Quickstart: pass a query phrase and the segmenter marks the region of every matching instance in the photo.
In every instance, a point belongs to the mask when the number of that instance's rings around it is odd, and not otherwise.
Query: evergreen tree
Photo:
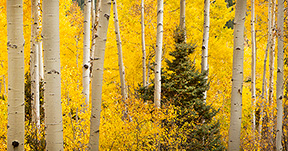
[[[185,140],[178,144],[176,149],[174,145],[168,145],[164,141],[161,145],[161,149],[167,150],[174,149],[199,150],[225,150],[220,140],[219,129],[219,122],[213,119],[218,112],[211,106],[204,103],[203,99],[204,93],[208,88],[208,84],[205,78],[206,73],[200,73],[195,68],[195,64],[190,60],[189,55],[193,53],[195,48],[193,45],[185,43],[185,39],[183,30],[177,29],[174,36],[175,42],[175,50],[169,54],[175,58],[171,61],[166,61],[168,67],[162,74],[162,84],[161,88],[162,94],[162,100],[164,107],[170,105],[170,104],[175,106],[177,111],[177,118],[173,121],[163,121],[163,126],[165,126],[168,132],[175,124],[179,130],[177,136],[172,136],[178,139]],[[145,100],[153,100],[153,92],[154,82],[148,87],[140,88],[140,96]]]

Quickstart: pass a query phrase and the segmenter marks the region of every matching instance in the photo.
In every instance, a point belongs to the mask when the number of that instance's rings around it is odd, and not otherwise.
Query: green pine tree
[[[166,61],[168,66],[166,70],[162,72],[161,101],[164,107],[171,104],[177,108],[177,118],[173,121],[163,121],[163,125],[169,134],[169,130],[176,125],[179,133],[175,137],[186,141],[181,141],[181,142],[176,149],[175,145],[168,145],[164,141],[161,145],[161,149],[168,150],[172,149],[199,150],[226,150],[220,140],[219,127],[220,127],[219,122],[214,119],[217,112],[212,106],[206,104],[203,100],[204,93],[208,88],[208,84],[205,78],[206,73],[200,73],[195,68],[195,64],[190,60],[189,55],[193,53],[195,48],[193,45],[184,42],[184,32],[177,29],[174,35],[175,43],[175,50],[169,54],[175,58],[171,61]],[[147,88],[142,87],[139,91],[141,97],[145,100],[153,100],[154,82]]]

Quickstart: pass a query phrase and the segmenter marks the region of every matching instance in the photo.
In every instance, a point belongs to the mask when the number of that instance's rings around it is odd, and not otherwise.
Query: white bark
[[[274,47],[273,44],[273,19],[273,4],[272,0],[269,0],[268,15],[268,36],[269,54],[269,69],[270,73],[269,80],[269,104],[271,105],[273,102],[273,88],[274,82],[273,84],[274,74],[274,58],[275,52],[273,48]]]
[[[209,68],[208,63],[208,46],[209,36],[210,18],[210,0],[204,0],[204,20],[203,35],[202,52],[202,58],[201,69],[202,73],[205,72],[207,72],[205,79],[208,79],[208,72]],[[207,95],[207,91],[204,92],[204,96],[203,98],[205,103],[206,101]]]
[[[97,26],[95,25],[96,19],[96,13],[95,0],[92,0],[91,3],[91,15],[92,19],[91,17],[92,23],[92,28],[91,26],[92,34],[91,41],[92,41],[91,45],[90,56],[90,69],[91,67],[91,61],[93,56],[92,55],[93,47],[95,44],[95,38],[92,37],[94,36],[96,31],[94,30],[94,26]],[[98,1],[100,0],[96,0]]]
[[[255,1],[253,0],[251,0],[251,33],[252,49],[252,53],[251,70],[251,85],[252,109],[252,126],[253,140],[255,143],[255,112],[256,94],[256,60],[256,40],[255,25]]]
[[[277,117],[276,136],[276,150],[279,151],[283,150],[281,138],[282,138],[282,130],[283,114],[283,110],[282,101],[284,97],[283,95],[284,83],[283,66],[284,68],[284,53],[283,44],[284,24],[284,0],[278,0],[278,12],[277,23],[278,27],[277,29],[278,41],[278,45],[277,72],[277,83],[276,87],[277,107]]]
[[[96,15],[94,21],[92,22],[95,22],[91,24],[93,25],[92,28],[93,26],[92,31],[92,40],[91,53],[90,60],[91,58],[90,64],[91,62],[91,67],[93,66],[94,54],[96,47],[96,41],[97,33],[96,35],[97,30],[97,26],[99,21],[100,5],[102,0],[97,0],[96,3]]]
[[[185,40],[184,40],[186,43],[186,36],[185,21],[185,8],[186,4],[185,0],[180,0],[180,25],[179,23],[180,29],[184,31],[184,36]]]
[[[155,67],[155,82],[154,97],[154,101],[156,109],[161,107],[161,66],[162,54],[163,36],[163,0],[157,0],[157,31],[156,46],[156,50]]]
[[[23,9],[22,0],[8,0],[6,6],[7,4],[7,27],[8,41],[7,45],[8,51],[8,121],[7,130],[8,128],[7,137],[7,147],[8,151],[20,151],[24,150],[24,118],[25,114],[24,107],[24,47],[25,41],[24,43],[23,28]]]
[[[274,145],[273,144],[275,141],[273,136],[274,126],[274,102],[273,98],[274,86],[274,74],[275,50],[275,38],[273,35],[275,31],[275,6],[276,8],[275,0],[269,0],[268,13],[268,32],[269,56],[269,97],[268,95],[269,106],[268,111],[270,115],[268,121],[270,120],[272,122],[269,122],[268,127],[268,141],[269,141],[268,145],[268,149],[272,150]]]
[[[44,68],[45,92],[44,90],[45,112],[45,116],[46,138],[46,150],[52,150],[63,151],[63,135],[62,118],[61,95],[61,85],[60,62],[60,48],[59,25],[59,0],[43,0],[43,30],[42,34],[43,38],[44,62],[45,65]]]
[[[42,45],[43,47],[42,42],[41,40],[39,43],[38,50],[39,54],[38,58],[39,56],[39,75],[41,80],[45,79],[44,78],[44,72],[43,57],[43,50]]]
[[[39,72],[40,80],[43,80],[44,78],[44,74],[43,59],[43,54],[42,43],[42,39],[38,38],[38,55],[40,56],[38,56],[39,62]],[[41,10],[42,12],[41,8],[42,9],[41,7],[40,0],[37,0],[37,15],[39,19],[38,24],[38,37],[41,35],[40,32],[39,28],[40,29],[41,27],[40,22]]]
[[[142,51],[142,62],[143,78],[142,76],[143,80],[143,87],[146,87],[147,84],[146,79],[146,53],[145,38],[145,29],[144,14],[145,16],[144,11],[144,0],[141,0],[141,35]]]
[[[113,6],[114,16],[114,20],[115,32],[117,45],[118,51],[118,63],[120,76],[121,88],[122,99],[126,107],[126,105],[125,101],[128,97],[127,90],[125,79],[125,68],[123,62],[122,48],[122,44],[120,34],[119,23],[117,9],[117,4],[116,0],[112,0]]]
[[[242,107],[242,96],[243,74],[243,68],[244,46],[244,27],[246,8],[246,0],[238,0],[236,3],[235,19],[234,24],[235,24],[234,29],[234,38],[233,59],[233,63],[232,84],[231,109],[230,124],[229,135],[228,150],[233,151],[238,151],[240,148],[240,133],[241,129]]]
[[[93,67],[92,92],[92,105],[90,123],[90,131],[89,146],[89,150],[95,151],[99,150],[99,138],[100,116],[101,111],[102,91],[103,73],[104,65],[104,61],[105,49],[107,37],[107,33],[110,15],[111,4],[111,0],[102,0],[101,3],[100,7],[99,22],[97,28],[96,39],[96,43],[94,43],[98,46],[96,47],[95,52],[93,63]]]
[[[38,38],[39,32],[38,28],[39,24],[38,6],[37,8],[38,2],[38,0],[31,0],[31,16],[32,20],[31,25],[31,46],[30,65],[31,85],[31,89],[32,103],[31,101],[32,107],[32,123],[37,125],[35,125],[38,130],[40,129],[40,101],[39,103],[40,98],[39,93],[40,95],[39,88],[39,43]]]
[[[89,106],[89,94],[90,74],[90,24],[91,6],[91,0],[85,0],[84,5],[84,23],[83,42],[83,80],[82,82],[83,86],[83,93],[85,97],[85,102],[86,106]]]

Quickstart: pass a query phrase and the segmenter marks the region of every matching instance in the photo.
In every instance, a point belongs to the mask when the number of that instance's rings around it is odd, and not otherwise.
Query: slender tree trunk
[[[283,98],[284,80],[283,70],[284,64],[284,51],[283,47],[284,21],[284,0],[278,0],[278,14],[277,21],[278,29],[277,27],[278,42],[278,46],[277,71],[277,84],[276,88],[277,106],[277,117],[276,136],[276,150],[279,151],[283,150],[281,138],[282,136],[282,131],[283,113],[283,109],[282,102]]]
[[[204,20],[203,35],[202,52],[202,57],[201,70],[202,74],[203,72],[207,72],[205,78],[208,79],[208,72],[209,68],[208,63],[208,46],[209,36],[210,18],[210,0],[204,0]],[[204,92],[204,96],[203,98],[205,103],[206,101],[207,95],[207,91]]]
[[[156,46],[156,50],[155,67],[155,82],[154,97],[154,101],[156,109],[161,107],[161,66],[162,54],[163,36],[163,0],[157,0],[157,31]]]
[[[24,150],[24,118],[25,114],[24,107],[24,47],[25,41],[24,43],[23,28],[23,9],[22,0],[10,0],[6,1],[7,9],[7,28],[8,40],[7,44],[8,50],[8,122],[7,129],[8,127],[7,138],[7,145],[8,151],[20,151]]]
[[[255,25],[255,1],[253,0],[251,0],[251,32],[252,50],[251,73],[252,77],[251,82],[251,88],[252,106],[252,125],[253,141],[252,145],[253,144],[255,143],[255,112],[256,94],[256,40]]]
[[[93,64],[93,60],[97,59],[98,58],[94,58],[94,54],[96,47],[96,40],[97,36],[96,31],[97,33],[97,27],[99,20],[100,9],[100,5],[102,0],[97,0],[96,3],[96,15],[94,20],[93,22],[95,23],[92,23],[92,42],[91,49],[90,64],[90,68],[92,72]],[[92,73],[90,73],[91,75],[92,77]],[[94,11],[93,13],[95,13]]]
[[[45,109],[45,116],[46,138],[46,150],[52,150],[63,151],[63,135],[62,118],[61,95],[61,85],[60,62],[60,48],[59,25],[59,0],[43,0],[43,30],[42,34],[43,38],[44,60],[44,65],[45,63],[44,69],[45,89],[44,93]]]
[[[40,113],[39,90],[39,44],[38,37],[39,33],[38,26],[39,22],[38,15],[38,9],[37,4],[38,6],[38,0],[31,0],[31,16],[32,20],[31,31],[31,46],[30,65],[31,84],[32,108],[32,122],[36,129],[34,130],[39,130],[40,128]]]
[[[92,93],[92,105],[90,123],[91,123],[90,128],[89,150],[95,151],[99,150],[99,138],[100,116],[101,111],[102,91],[103,73],[104,63],[105,47],[106,45],[107,33],[110,15],[111,4],[111,0],[102,0],[101,3],[99,10],[100,8],[99,22],[97,27],[97,31],[96,35],[97,35],[95,44],[97,45],[95,52],[93,63],[93,68]]]
[[[185,24],[185,7],[186,3],[185,5],[185,0],[180,0],[180,22],[179,27],[180,25],[180,30],[183,30],[184,32],[184,36],[185,40],[184,40],[186,43],[186,31],[185,27],[186,29]]]
[[[146,53],[145,38],[145,29],[144,14],[145,16],[144,11],[144,0],[141,0],[141,34],[142,50],[142,61],[143,77],[143,87],[146,87],[147,86],[146,77]]]
[[[273,34],[275,30],[275,5],[274,0],[269,0],[268,17],[268,30],[269,56],[269,94],[268,99],[269,103],[268,114],[270,114],[268,121],[272,121],[270,122],[268,122],[268,149],[273,150],[274,146],[275,146],[274,141],[275,141],[273,137],[274,125],[274,102],[273,98],[274,86],[274,74],[275,50],[275,39],[273,35]]]
[[[116,0],[112,0],[113,5],[114,17],[114,22],[116,38],[117,45],[118,51],[118,61],[119,71],[121,86],[122,101],[124,102],[125,108],[124,114],[124,118],[128,117],[128,113],[126,101],[128,97],[126,84],[125,79],[125,68],[123,62],[122,45],[120,34],[119,23],[117,9],[117,4]]]
[[[229,134],[228,150],[232,151],[236,151],[240,149],[240,133],[241,129],[242,107],[242,96],[243,74],[243,68],[244,46],[244,26],[246,10],[246,0],[237,0],[236,3],[235,19],[234,24],[235,24],[234,29],[234,38],[233,59],[233,65],[232,86],[231,107],[230,125]]]
[[[82,80],[83,88],[83,93],[85,97],[85,100],[86,106],[89,106],[89,94],[90,74],[90,24],[91,6],[91,0],[85,0],[84,7],[84,23],[83,42],[83,82]]]
[[[39,69],[39,74],[40,80],[43,80],[44,78],[44,74],[43,59],[43,54],[42,43],[42,39],[39,38],[37,39],[38,41],[37,40],[38,44],[38,53],[39,57],[38,55],[39,65],[38,63]],[[38,20],[39,18],[38,23],[38,28],[37,26],[38,32],[38,37],[41,35],[40,32],[40,30],[39,30],[41,27],[40,23],[41,9],[42,9],[41,6],[40,0],[37,0],[37,10]]]
[[[39,59],[39,75],[41,80],[44,80],[44,73],[43,58],[43,50],[42,45],[43,47],[42,43],[42,39],[41,41],[39,41],[38,51],[39,53],[39,57],[38,55]]]
[[[273,24],[272,13],[272,9],[273,5],[272,0],[269,0],[268,5],[269,5],[268,8],[268,42],[267,40],[269,51],[269,69],[270,73],[269,78],[269,104],[271,104],[273,92],[273,81],[274,59],[273,61],[274,57],[273,50],[270,49],[274,46],[272,46],[272,37],[273,39],[272,32]]]

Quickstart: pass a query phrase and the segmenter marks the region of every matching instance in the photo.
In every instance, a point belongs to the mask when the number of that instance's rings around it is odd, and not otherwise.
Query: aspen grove
[[[286,0],[77,0],[0,0],[0,150],[16,151],[29,150],[46,150],[53,151],[88,150],[92,151],[105,150],[226,150],[232,151],[249,150],[288,150],[288,8]]]

